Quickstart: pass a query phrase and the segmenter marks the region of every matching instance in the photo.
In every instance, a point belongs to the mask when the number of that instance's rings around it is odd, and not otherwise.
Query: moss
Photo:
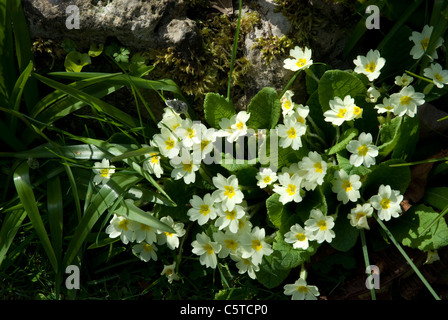
[[[276,36],[262,37],[255,39],[256,43],[253,45],[252,49],[259,48],[263,58],[267,64],[270,64],[273,58],[278,55],[283,55],[287,53],[289,49],[293,48],[294,42],[286,35],[280,37]]]

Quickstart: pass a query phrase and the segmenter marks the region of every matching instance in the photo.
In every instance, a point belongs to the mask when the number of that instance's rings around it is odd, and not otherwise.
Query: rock
[[[24,11],[29,24],[31,37],[50,39],[61,42],[65,37],[73,40],[81,47],[85,47],[92,43],[105,43],[108,37],[115,37],[126,47],[138,49],[147,49],[174,46],[180,49],[197,44],[200,40],[199,35],[195,27],[195,22],[186,17],[187,7],[184,0],[116,0],[112,1],[60,0],[23,0]],[[79,8],[79,29],[67,29],[66,22],[72,12],[66,13],[66,7],[73,4]]]

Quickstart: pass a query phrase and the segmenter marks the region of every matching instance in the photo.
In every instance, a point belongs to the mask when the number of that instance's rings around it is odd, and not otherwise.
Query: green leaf
[[[370,173],[371,169],[364,166],[362,166],[356,167],[351,164],[349,160],[340,153],[339,154],[338,152],[337,157],[338,166],[345,171],[350,175],[356,174],[357,175],[361,176],[361,177]]]
[[[62,257],[63,223],[63,202],[61,186],[60,180],[58,176],[57,176],[47,181],[47,198],[48,218],[49,222],[52,245],[54,249],[58,261],[61,261]]]
[[[340,212],[337,217],[335,221],[335,225],[333,229],[335,233],[335,237],[330,244],[334,249],[341,251],[346,252],[355,246],[358,238],[359,233],[358,229],[350,225],[350,221],[347,217],[347,212]]]
[[[16,209],[18,210],[13,210],[7,213],[6,214],[2,222],[0,232],[0,266],[5,258],[9,248],[16,234],[27,214],[24,209]]]
[[[87,65],[92,63],[89,55],[85,53],[83,54],[77,51],[72,51],[67,54],[67,55],[65,59],[64,66],[67,72],[81,72],[82,68]]]
[[[247,122],[247,126],[254,129],[270,129],[275,127],[280,117],[281,113],[281,104],[280,99],[275,89],[269,87],[265,87],[258,92],[252,99],[249,104],[247,108],[247,112],[250,113],[250,117]]]
[[[393,151],[398,141],[400,134],[400,130],[402,122],[403,117],[395,117],[388,123],[383,124],[380,129],[379,134],[380,132],[380,140],[382,144],[378,147],[379,151],[379,154],[385,157]]]
[[[290,227],[294,224],[299,222],[299,217],[296,215],[294,215],[294,211],[292,205],[288,204],[284,205],[279,201],[280,195],[274,192],[266,201],[266,206],[268,217],[274,226],[279,229],[281,234],[284,234],[289,231]]]
[[[104,46],[103,44],[95,45],[97,44],[91,44],[89,49],[88,54],[91,57],[95,57],[99,56],[103,52]]]
[[[221,119],[226,118],[230,119],[234,115],[236,114],[235,109],[232,103],[228,101],[221,95],[217,93],[207,93],[204,100],[204,113],[205,119],[210,126],[214,128],[220,128],[219,123]]]
[[[350,95],[353,99],[357,96],[361,96],[365,97],[367,93],[367,90],[362,81],[355,76],[351,73],[346,71],[336,70],[330,70],[325,72],[320,80],[318,90],[319,97],[319,101],[323,111],[329,110],[329,101],[337,97],[344,99],[345,96]]]
[[[55,272],[58,272],[58,262],[53,248],[50,241],[39,211],[30,180],[28,163],[24,162],[18,166],[14,173],[14,183],[17,193],[24,208],[40,240],[40,242],[47,255],[52,266]]]
[[[403,121],[401,125],[399,136],[398,140],[394,149],[393,148],[392,157],[394,159],[401,159],[405,160],[413,155],[416,147],[416,145],[419,140],[419,130],[420,122],[418,117],[410,117],[406,115],[403,117]]]
[[[422,234],[425,229],[440,215],[434,209],[421,204],[412,206],[408,211],[390,226],[390,230],[398,241],[399,241],[404,245],[413,248],[417,248],[423,251],[436,250],[448,245],[448,227],[444,219],[439,219],[437,223],[433,224],[429,231]]]
[[[332,124],[324,120],[324,118],[321,105],[320,105],[318,93],[316,89],[310,96],[306,103],[309,107],[310,112],[309,113],[309,117],[313,120],[317,127],[317,129],[313,128],[313,129],[318,130],[317,134],[319,134],[329,145],[334,141],[336,132]]]
[[[344,131],[339,140],[333,147],[332,146],[328,152],[329,156],[330,155],[334,154],[340,151],[345,149],[347,145],[352,139],[358,135],[358,130],[355,128],[351,128],[349,129]]]
[[[13,37],[11,15],[11,7],[14,1],[2,1],[0,7],[0,96],[5,97],[6,102],[10,94],[16,81],[16,75],[14,54]]]
[[[426,190],[423,198],[423,202],[439,210],[442,210],[448,206],[448,187],[433,187],[435,188],[430,188]]]

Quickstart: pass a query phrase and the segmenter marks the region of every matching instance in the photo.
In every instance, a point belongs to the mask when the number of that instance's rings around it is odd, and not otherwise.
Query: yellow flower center
[[[236,251],[237,247],[238,247],[238,243],[235,241],[231,239],[228,239],[224,240],[226,248],[228,248],[232,250],[232,251]]]
[[[170,150],[170,149],[174,148],[175,144],[175,142],[171,137],[166,141],[165,142],[167,151],[168,150]]]
[[[357,106],[354,106],[353,112],[356,118],[358,118],[362,116],[363,109]]]
[[[240,121],[240,122],[236,124],[237,129],[239,130],[243,130],[244,128],[244,123]]]
[[[420,41],[423,51],[424,50],[425,52],[428,46],[429,42],[430,39],[428,38],[426,38]]]
[[[172,274],[173,274],[174,270],[173,272],[173,269],[167,269],[165,272],[168,276]]]
[[[211,245],[207,243],[204,247],[204,248],[206,251],[208,255],[212,255],[214,252],[214,251]]]
[[[153,247],[149,244],[145,243],[143,246],[143,250],[148,253],[149,252],[153,251]]]
[[[101,169],[100,172],[101,176],[107,178],[109,174],[109,169]]]
[[[308,293],[308,288],[305,286],[299,286],[295,289],[299,292],[302,293]]]
[[[233,187],[231,186],[224,186],[225,190],[224,195],[228,197],[230,199],[235,195],[235,191]]]
[[[369,63],[365,66],[365,70],[366,72],[373,73],[374,72],[376,68],[376,65],[373,61]]]
[[[249,267],[251,265],[251,261],[249,259],[245,259],[243,258],[242,260],[244,264],[248,265]]]
[[[383,210],[384,209],[388,209],[390,206],[390,204],[391,200],[387,198],[383,198],[380,202],[380,204]]]
[[[151,226],[146,225],[144,224],[140,224],[141,230],[144,231],[149,231],[151,230]]]
[[[183,170],[188,172],[190,173],[192,172],[193,164],[191,163],[187,164],[183,164]]]
[[[317,225],[320,229],[320,231],[324,231],[327,230],[327,224],[325,220],[320,220],[317,224]]]
[[[226,210],[225,212],[226,214],[226,218],[229,220],[234,220],[236,216],[236,212],[235,210],[229,211]]]
[[[267,176],[263,178],[264,183],[268,184],[269,182],[270,184],[271,180],[270,176]]]
[[[289,138],[291,139],[295,139],[296,137],[297,132],[296,131],[292,126],[287,132]]]
[[[170,237],[174,235],[174,233],[166,232],[165,231],[165,235],[168,237]]]
[[[124,219],[120,221],[118,225],[118,228],[125,230],[123,231],[128,231],[128,227],[129,221],[130,220]]]
[[[157,156],[157,153],[150,153],[151,160],[149,161],[153,164],[157,164],[159,161],[160,157]]]
[[[301,68],[306,65],[307,61],[305,58],[302,58],[298,59],[298,60],[296,64],[299,68]]]
[[[262,244],[260,240],[254,240],[252,241],[252,245],[251,247],[257,251],[261,250],[262,248]]]
[[[348,192],[352,190],[352,186],[349,180],[345,180],[342,185],[342,188],[346,191],[344,192]]]
[[[283,103],[283,107],[288,110],[290,109],[292,105],[291,101],[287,100]]]
[[[199,212],[203,215],[205,216],[209,214],[210,213],[210,209],[208,205],[200,205],[200,210]]]
[[[173,125],[173,130],[174,132],[176,128],[177,129],[180,125],[180,123],[175,123],[177,124]]]
[[[368,147],[365,144],[361,145],[361,146],[357,148],[358,152],[358,155],[362,156],[366,156],[368,151],[369,151]]]
[[[296,234],[296,239],[297,237],[298,241],[304,241],[306,238],[305,234],[301,233],[297,233],[299,234]]]
[[[195,135],[195,131],[193,129],[189,128],[187,130],[187,135],[191,140]]]
[[[366,216],[367,215],[363,212],[358,212],[356,215],[356,220],[358,220],[358,222],[361,218]]]
[[[297,118],[297,122],[304,124],[305,124],[305,120],[302,116],[298,116]]]
[[[296,186],[291,184],[289,184],[287,189],[286,190],[286,191],[289,195],[290,196],[294,195],[296,191]]]
[[[315,168],[315,172],[320,173],[321,173],[323,172],[323,168],[321,162],[317,162],[312,166]]]
[[[339,111],[337,115],[337,117],[342,118],[344,117],[347,111],[347,108],[342,108],[340,109],[339,110]]]
[[[209,145],[210,141],[208,140],[202,140],[201,143],[201,151],[202,151]]]
[[[436,73],[434,76],[435,79],[440,82],[443,82],[444,79],[443,78],[440,74]]]
[[[410,103],[413,99],[411,97],[407,96],[404,96],[400,98],[400,103],[403,105],[409,105]]]

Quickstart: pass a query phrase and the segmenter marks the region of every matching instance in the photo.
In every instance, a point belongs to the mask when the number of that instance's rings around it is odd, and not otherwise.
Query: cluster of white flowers
[[[225,258],[229,256],[235,262],[240,274],[246,273],[253,279],[257,278],[255,274],[259,269],[259,265],[264,255],[270,255],[273,251],[270,244],[265,241],[265,230],[257,226],[253,227],[246,213],[246,208],[242,191],[239,188],[238,179],[233,175],[227,178],[219,174],[213,178],[213,184],[217,188],[212,194],[208,193],[201,198],[195,194],[190,201],[191,207],[187,213],[191,221],[196,221],[200,225],[213,221],[218,230],[212,234],[212,239],[204,232],[196,235],[196,240],[192,242],[193,249],[193,253],[200,256],[200,263],[211,268],[216,268],[218,258]]]

